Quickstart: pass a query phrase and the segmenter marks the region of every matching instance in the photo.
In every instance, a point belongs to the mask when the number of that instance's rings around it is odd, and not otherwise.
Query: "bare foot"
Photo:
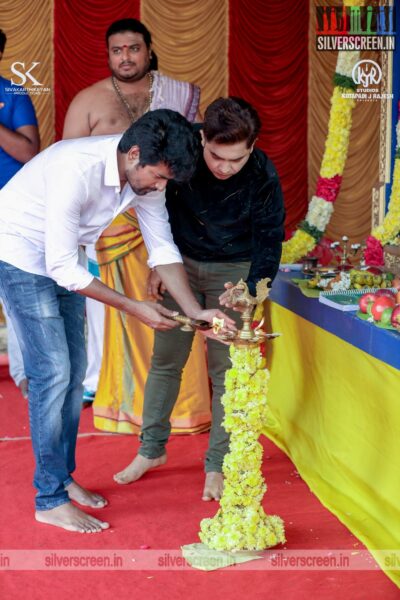
[[[109,528],[109,523],[101,521],[90,515],[82,511],[77,507],[70,503],[66,503],[49,510],[35,512],[35,517],[38,522],[52,525],[71,531],[83,533],[91,533],[100,532],[104,529]]]
[[[165,452],[162,456],[154,459],[149,459],[139,454],[134,459],[124,470],[114,475],[113,479],[120,484],[129,484],[141,478],[148,470],[165,464],[167,460],[167,456]]]
[[[75,482],[73,482],[64,488],[68,493],[70,499],[80,504],[85,506],[89,506],[93,508],[102,508],[108,504],[107,500],[105,498],[98,494],[85,489]]]
[[[219,472],[207,472],[206,475],[205,484],[203,492],[202,500],[207,501],[216,500],[220,500],[222,495],[224,483],[223,478],[223,474]]]

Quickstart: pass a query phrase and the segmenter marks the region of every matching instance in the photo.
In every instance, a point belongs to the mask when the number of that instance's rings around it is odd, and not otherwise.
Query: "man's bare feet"
[[[71,503],[69,502],[49,510],[35,512],[35,517],[38,522],[52,525],[71,531],[83,533],[91,533],[100,532],[104,529],[109,528],[109,523],[101,521],[90,515],[85,513]]]
[[[165,452],[162,456],[154,459],[149,459],[139,454],[134,459],[124,470],[114,475],[113,479],[120,484],[129,484],[141,478],[148,470],[165,464],[167,460],[167,456]]]
[[[202,500],[207,501],[216,500],[220,500],[222,495],[224,483],[223,478],[223,474],[219,472],[207,472],[206,475],[205,484],[203,492]]]
[[[108,504],[107,500],[105,498],[98,494],[85,489],[75,482],[73,482],[64,488],[68,493],[70,499],[84,506],[88,506],[94,508],[102,508]]]

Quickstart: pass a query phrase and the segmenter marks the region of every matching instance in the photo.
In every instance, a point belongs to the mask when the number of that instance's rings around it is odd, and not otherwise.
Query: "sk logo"
[[[31,67],[27,70],[25,70],[25,63],[19,62],[14,62],[11,66],[11,71],[22,80],[19,82],[15,82],[11,77],[11,81],[13,85],[25,85],[28,77],[34,86],[42,86],[44,85],[34,78],[31,72],[36,66],[40,64],[39,62],[33,62]],[[19,71],[15,66],[22,67],[23,71]]]
[[[355,64],[352,73],[352,79],[357,85],[361,85],[365,88],[367,88],[380,83],[382,76],[382,72],[379,64],[372,60],[361,60]]]

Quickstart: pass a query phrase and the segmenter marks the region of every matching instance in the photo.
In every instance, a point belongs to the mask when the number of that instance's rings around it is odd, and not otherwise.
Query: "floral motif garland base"
[[[227,371],[225,378],[225,393],[221,399],[225,410],[224,428],[230,433],[230,452],[225,456],[223,471],[225,478],[223,495],[220,502],[220,509],[212,519],[202,519],[199,536],[202,542],[211,549],[222,551],[260,551],[285,542],[284,524],[281,517],[266,515],[261,504],[266,488],[261,470],[262,458],[262,447],[258,440],[267,417],[267,392],[269,375],[258,347],[230,346],[232,368]]]

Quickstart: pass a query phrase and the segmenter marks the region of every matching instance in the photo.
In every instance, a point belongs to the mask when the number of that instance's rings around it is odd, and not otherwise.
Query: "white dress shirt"
[[[91,283],[93,276],[83,267],[79,258],[79,245],[95,244],[103,231],[117,215],[132,207],[135,209],[142,234],[149,255],[148,266],[182,262],[180,253],[173,241],[166,208],[164,192],[153,192],[139,197],[127,183],[121,192],[117,161],[117,146],[121,136],[112,135],[67,140],[56,143],[33,158],[0,190],[0,259],[30,273],[48,276],[53,279],[61,286],[73,291],[83,289]]]

